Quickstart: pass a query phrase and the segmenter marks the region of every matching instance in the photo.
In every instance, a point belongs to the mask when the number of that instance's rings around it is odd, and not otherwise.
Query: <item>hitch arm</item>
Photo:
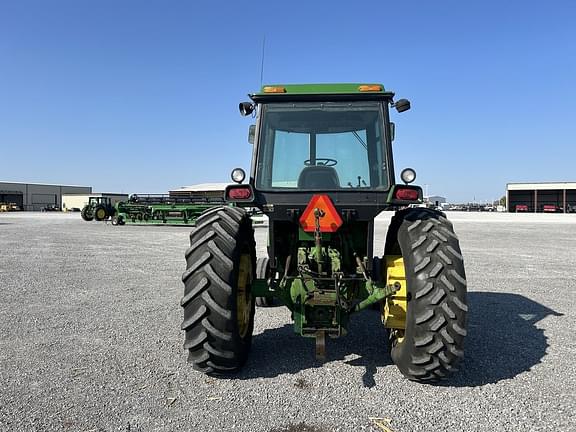
[[[372,304],[380,301],[386,298],[391,296],[398,291],[401,287],[400,283],[396,282],[394,284],[381,287],[373,286],[372,281],[368,280],[366,283],[366,287],[370,295],[365,299],[359,303],[355,305],[353,311],[357,312],[367,307]]]

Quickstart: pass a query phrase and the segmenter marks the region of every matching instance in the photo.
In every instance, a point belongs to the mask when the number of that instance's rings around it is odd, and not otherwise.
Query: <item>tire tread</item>
[[[405,263],[409,297],[406,327],[402,341],[392,344],[392,358],[403,374],[412,380],[423,382],[435,382],[446,378],[458,370],[457,365],[464,355],[464,339],[466,335],[466,324],[468,308],[466,300],[466,281],[463,260],[458,241],[451,224],[442,213],[434,210],[417,208],[398,211],[392,220],[386,242],[385,253],[391,255],[402,255]]]
[[[250,346],[253,326],[253,307],[248,331],[245,337],[240,336],[236,319],[235,280],[238,270],[234,268],[238,261],[244,247],[248,247],[252,258],[252,273],[255,268],[255,249],[254,234],[251,221],[243,209],[224,206],[210,209],[198,217],[195,228],[190,235],[190,246],[185,253],[187,268],[181,277],[184,284],[184,294],[180,302],[184,310],[184,319],[181,327],[185,332],[184,348],[189,351],[188,360],[196,370],[209,374],[217,375],[233,373],[239,370],[246,360]]]

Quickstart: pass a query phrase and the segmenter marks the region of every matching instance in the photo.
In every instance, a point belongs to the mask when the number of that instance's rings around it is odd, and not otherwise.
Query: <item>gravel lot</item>
[[[189,228],[153,226],[115,226],[81,221],[79,214],[13,213],[0,216],[0,430],[141,431],[292,431],[311,432],[381,430],[370,417],[386,418],[391,431],[576,431],[576,322],[573,311],[576,305],[576,215],[490,214],[449,213],[461,240],[469,285],[470,318],[465,360],[458,376],[442,386],[421,385],[403,379],[384,350],[384,334],[376,311],[365,311],[352,321],[348,337],[327,342],[328,362],[319,365],[314,359],[313,340],[294,336],[286,308],[257,309],[252,354],[243,372],[230,379],[213,379],[194,371],[185,361],[179,301],[183,290],[180,278],[185,266],[183,254],[188,244]],[[378,218],[376,243],[381,250],[390,213]],[[266,229],[256,229],[260,254],[265,248]]]

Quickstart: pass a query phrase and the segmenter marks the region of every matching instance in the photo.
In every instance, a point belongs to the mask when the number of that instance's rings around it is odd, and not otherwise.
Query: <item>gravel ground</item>
[[[252,354],[244,370],[233,378],[213,379],[196,372],[185,362],[179,301],[183,290],[180,278],[185,266],[183,254],[188,244],[188,228],[153,226],[115,227],[105,223],[84,223],[77,214],[0,214],[0,430],[141,431],[224,431],[311,432],[381,430],[371,418],[385,418],[390,431],[576,431],[576,341],[576,321],[571,311],[576,307],[576,215],[490,214],[449,213],[461,240],[469,284],[470,318],[465,360],[460,373],[444,386],[420,385],[403,379],[384,350],[384,333],[376,311],[366,311],[353,319],[348,337],[328,341],[326,364],[315,362],[313,340],[294,336],[286,308],[257,309]],[[376,243],[381,250],[390,213],[378,218]],[[264,252],[266,229],[257,228],[258,253]]]

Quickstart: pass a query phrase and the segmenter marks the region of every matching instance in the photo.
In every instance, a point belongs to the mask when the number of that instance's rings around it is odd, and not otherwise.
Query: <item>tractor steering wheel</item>
[[[315,160],[316,164],[314,165],[311,164],[311,160],[309,159],[305,160],[304,163],[305,166],[335,166],[338,162],[337,160],[329,158],[316,158]]]

